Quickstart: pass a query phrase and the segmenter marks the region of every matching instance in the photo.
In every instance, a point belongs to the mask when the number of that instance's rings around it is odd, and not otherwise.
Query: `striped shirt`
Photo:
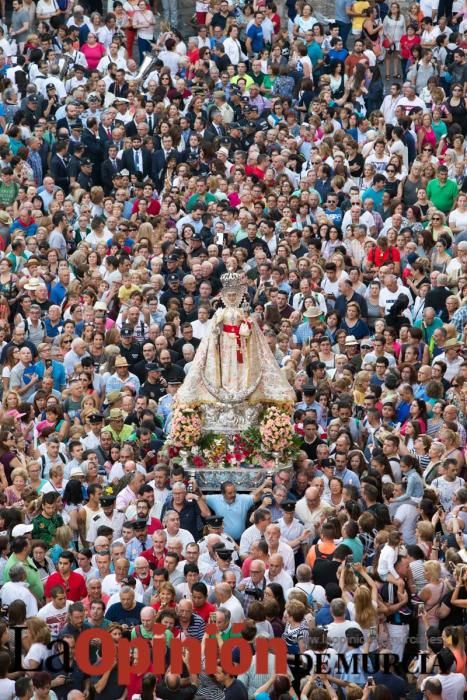
[[[203,638],[205,630],[205,622],[200,616],[193,612],[189,626],[185,629],[183,629],[179,626],[176,627],[175,630],[178,636],[182,638],[196,638],[201,641]]]

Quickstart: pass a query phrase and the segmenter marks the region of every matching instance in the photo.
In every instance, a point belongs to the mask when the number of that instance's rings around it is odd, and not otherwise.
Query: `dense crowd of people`
[[[467,395],[467,186],[466,173],[467,5],[461,0],[424,0],[409,6],[370,0],[336,0],[334,18],[327,22],[305,1],[236,3],[197,0],[191,27],[184,26],[175,1],[152,7],[143,0],[78,5],[66,0],[0,0],[0,81],[0,347],[1,389],[0,460],[0,700],[154,700],[330,700],[463,699],[466,679],[467,533],[466,399]],[[297,395],[290,419],[301,446],[292,467],[278,470],[251,493],[241,493],[227,477],[219,493],[203,488],[166,449],[177,394],[209,329],[226,271],[239,273],[248,290],[243,306],[261,329],[281,372]],[[236,676],[220,664],[215,673],[191,673],[188,658],[178,674],[170,666],[172,640],[198,639],[202,646],[215,637],[220,648],[228,641],[235,661],[246,644],[253,656],[250,669]],[[132,673],[129,685],[121,685],[118,674],[120,639],[153,639],[155,622],[164,626],[167,673]],[[115,644],[115,665],[103,675],[85,675],[73,655],[80,632],[92,628],[107,630]],[[281,638],[288,654],[289,674],[280,675],[271,650],[266,675],[255,670],[257,640]],[[103,650],[93,642],[88,653],[96,664]]]

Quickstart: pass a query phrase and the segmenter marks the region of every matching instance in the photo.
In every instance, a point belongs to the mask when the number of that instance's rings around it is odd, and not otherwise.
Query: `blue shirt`
[[[64,365],[56,360],[52,360],[52,370],[53,386],[54,390],[61,392],[66,385],[66,375]],[[39,361],[36,365],[38,376],[42,379],[45,373],[45,364],[43,361]]]
[[[345,24],[351,24],[351,17],[347,14],[346,10],[350,8],[353,4],[353,0],[336,0],[335,7],[335,11],[334,16],[336,21]]]
[[[360,484],[359,477],[352,471],[346,468],[345,467],[344,471],[340,472],[336,469],[333,474],[338,477],[342,480],[344,486],[349,485],[356,486],[360,492]]]
[[[52,288],[50,296],[50,300],[52,304],[61,305],[67,293],[67,290],[60,281]]]
[[[364,191],[361,197],[363,203],[367,197],[373,200],[375,207],[379,208],[382,206],[383,200],[384,189],[377,191],[371,187]]]
[[[247,31],[247,37],[251,39],[251,43],[252,51],[256,53],[261,51],[264,49],[265,45],[262,27],[257,25],[253,23]]]
[[[252,496],[245,494],[237,494],[233,503],[228,503],[222,494],[213,494],[207,496],[205,499],[209,507],[213,509],[218,516],[224,518],[224,529],[233,539],[239,540],[245,529],[245,522],[247,513],[254,503]]]

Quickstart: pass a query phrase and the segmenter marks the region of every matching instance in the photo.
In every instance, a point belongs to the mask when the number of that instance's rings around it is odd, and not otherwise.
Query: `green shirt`
[[[439,180],[435,178],[428,183],[427,190],[427,197],[432,202],[435,207],[444,213],[449,213],[453,208],[458,191],[458,185],[454,180],[447,179],[444,185],[441,184]]]
[[[443,121],[436,122],[432,121],[432,127],[435,134],[437,143],[439,143],[440,140],[442,136],[446,135],[448,132],[446,125]]]
[[[24,561],[18,558],[15,554],[11,554],[7,561],[4,569],[3,578],[4,583],[10,581],[9,572],[14,565],[20,563],[25,568],[27,581],[31,592],[38,600],[44,599],[44,587],[39,573],[35,565],[29,557]]]
[[[17,196],[19,190],[19,186],[16,182],[12,182],[8,185],[3,182],[0,185],[0,203],[8,206],[12,204],[15,200]]]
[[[424,341],[429,344],[432,338],[434,331],[439,328],[443,327],[443,321],[439,317],[435,317],[431,325],[427,325],[424,320],[420,320],[416,321],[414,325],[422,330],[423,334]]]
[[[153,639],[153,635],[152,631],[146,631],[143,625],[139,625],[139,635],[136,634],[136,628],[133,628],[131,635],[131,640],[136,639],[138,636],[142,638],[151,640]],[[174,636],[170,629],[166,629],[164,633],[165,636],[166,646],[169,647]]]
[[[200,202],[208,204],[213,202],[217,202],[216,196],[209,192],[207,192],[202,196],[199,194],[195,194],[190,197],[187,203],[187,212],[191,212],[197,202],[201,201]]]
[[[52,546],[54,536],[57,528],[63,526],[64,522],[60,515],[55,515],[51,518],[47,518],[41,514],[32,519],[33,529],[32,535],[33,539],[39,539],[45,542],[49,548]]]

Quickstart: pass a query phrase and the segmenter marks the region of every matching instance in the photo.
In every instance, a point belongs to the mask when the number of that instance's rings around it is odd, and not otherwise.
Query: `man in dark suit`
[[[101,119],[98,130],[98,135],[100,139],[103,143],[106,149],[112,141],[113,115],[105,111]]]
[[[91,161],[93,166],[92,175],[93,184],[100,184],[101,180],[101,174],[100,169],[102,161],[104,157],[104,147],[102,142],[98,136],[98,120],[94,117],[89,117],[86,122],[86,127],[83,132],[82,141],[85,147],[85,156]]]
[[[122,157],[122,168],[127,169],[132,174],[138,172],[142,173],[144,178],[151,174],[151,160],[150,155],[147,150],[142,148],[142,142],[140,137],[137,135],[132,138],[132,147],[124,151]]]
[[[129,87],[128,83],[125,80],[125,71],[122,69],[118,69],[116,72],[116,78],[114,82],[110,84],[109,88],[109,92],[115,95],[115,97],[125,98],[126,99],[128,95]]]
[[[57,132],[61,129],[66,128],[69,134],[71,133],[71,125],[77,120],[78,114],[78,109],[76,104],[70,103],[65,107],[66,117],[62,118],[57,121]]]
[[[227,134],[225,127],[223,125],[223,120],[221,112],[217,110],[213,110],[211,114],[211,123],[206,129],[204,134],[204,138],[208,141],[212,141],[217,138],[225,137]]]
[[[70,178],[68,170],[68,165],[66,157],[68,148],[67,142],[59,141],[56,145],[56,153],[52,156],[50,164],[50,172],[56,186],[62,189],[66,195],[69,193]]]
[[[152,179],[154,182],[157,189],[161,189],[163,185],[166,170],[167,160],[170,155],[174,155],[178,158],[177,152],[173,149],[173,141],[171,135],[166,135],[162,137],[162,148],[156,151],[152,154],[151,167]]]
[[[108,157],[103,162],[101,166],[101,179],[104,191],[106,195],[110,194],[113,188],[112,181],[115,174],[121,170],[121,159],[116,158],[118,151],[115,144],[111,143],[108,148]]]
[[[151,100],[147,100],[145,105],[146,111],[146,120],[145,120],[148,125],[148,135],[153,136],[155,130],[157,125],[158,120],[154,111],[154,102]]]

